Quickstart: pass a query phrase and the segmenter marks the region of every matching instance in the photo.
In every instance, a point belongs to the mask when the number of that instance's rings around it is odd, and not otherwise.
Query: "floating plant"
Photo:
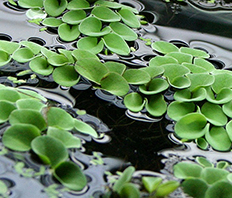
[[[232,195],[231,173],[226,169],[229,164],[224,161],[219,161],[216,166],[203,157],[197,157],[196,160],[199,163],[181,162],[177,163],[173,168],[175,177],[182,179],[181,187],[183,188],[184,192],[194,198],[202,198],[231,197]]]
[[[7,148],[18,152],[33,151],[39,157],[44,164],[50,165],[54,176],[58,181],[71,190],[81,190],[86,186],[87,182],[86,178],[79,166],[73,162],[68,160],[68,148],[81,148],[81,140],[72,134],[75,133],[82,133],[90,135],[96,138],[99,137],[97,133],[92,127],[80,120],[74,118],[63,109],[56,107],[50,107],[46,104],[47,100],[35,92],[18,88],[7,87],[1,84],[0,91],[0,109],[5,112],[1,116],[1,122],[3,123],[8,121],[10,125],[3,134],[2,139],[3,145]]]
[[[140,188],[136,187],[138,186],[138,180],[136,184],[134,183],[133,179],[139,179],[133,176],[134,172],[135,174],[135,169],[133,166],[129,166],[124,170],[116,180],[112,179],[111,183],[113,183],[111,192],[106,193],[105,197],[109,197],[115,193],[121,198],[125,197],[129,197],[138,198],[142,196],[141,191],[143,194],[143,196],[154,197],[166,197],[171,193],[176,190],[179,186],[179,182],[177,181],[171,180],[163,182],[162,178],[158,176],[141,176],[139,177],[140,183],[139,182]]]
[[[39,1],[19,0],[18,5],[29,10],[25,13],[31,20],[36,19],[36,22],[42,25],[46,28],[55,28],[61,40],[68,42],[78,40],[77,44],[77,48],[91,51],[96,54],[102,52],[105,46],[109,51],[122,55],[128,55],[131,51],[126,41],[134,41],[138,37],[133,28],[138,29],[140,26],[140,22],[137,9],[112,1],[98,0],[99,1],[75,0],[70,1],[64,0],[60,1],[56,0],[41,0]]]

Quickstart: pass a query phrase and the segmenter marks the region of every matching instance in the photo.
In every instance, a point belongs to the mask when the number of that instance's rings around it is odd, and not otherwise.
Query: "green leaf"
[[[193,163],[184,162],[180,162],[175,165],[174,165],[173,169],[174,173],[174,176],[181,179],[198,178],[201,176],[201,173],[203,169],[200,165]]]
[[[124,72],[123,76],[127,81],[129,84],[138,85],[148,83],[151,79],[150,75],[145,71],[137,69],[128,69]]]
[[[53,67],[50,65],[45,57],[38,57],[34,58],[34,59],[30,61],[29,66],[32,71],[36,73],[40,74],[44,76],[46,76],[50,75],[53,71]]]
[[[153,58],[149,61],[149,66],[151,67],[155,67],[164,65],[169,64],[178,64],[178,61],[174,58],[166,56],[157,56]],[[166,49],[168,51],[170,50],[165,48],[165,46],[163,50],[162,45],[163,44],[157,44],[157,49],[161,50],[159,51],[164,51],[164,53]]]
[[[27,62],[33,59],[34,58],[34,54],[29,48],[25,47],[26,48],[21,48],[17,50],[12,54],[12,58],[18,62],[23,63]]]
[[[98,19],[94,17],[90,16],[82,21],[79,26],[79,29],[81,33],[86,35],[88,36],[97,37],[105,35],[110,33],[111,29],[107,26],[106,27],[102,29],[102,22]]]
[[[113,187],[113,191],[120,193],[120,192],[123,187],[123,185],[130,181],[134,172],[135,172],[135,168],[131,166],[129,166],[129,167],[125,169],[121,176],[119,178],[115,183]]]
[[[68,162],[63,162],[56,167],[54,171],[54,175],[57,180],[63,185],[69,189],[72,190],[79,191],[83,189],[87,184],[87,180],[84,174],[80,168],[79,167],[79,166],[74,163],[70,161],[66,161]]]
[[[16,151],[27,151],[31,149],[31,141],[38,136],[40,136],[40,130],[36,127],[30,124],[16,124],[12,126],[11,126],[5,131],[2,140],[5,147],[6,145],[6,147]]]
[[[123,38],[118,35],[114,33],[110,33],[106,35],[103,38],[104,43],[107,48],[111,51],[120,55],[128,55],[130,53],[130,49],[129,47]]]
[[[164,73],[164,68],[162,67],[156,67],[148,66],[150,67],[144,67],[139,69],[142,70],[143,70],[147,72],[151,77],[151,78],[158,77],[156,76],[160,75]]]
[[[230,173],[227,170],[210,167],[206,167],[208,168],[204,168],[201,173],[201,178],[205,180],[207,183],[211,185],[218,182],[218,181],[226,179],[228,174]]]
[[[124,24],[119,22],[113,22],[111,23],[110,24],[111,29],[112,27],[113,32],[121,36],[124,40],[129,41],[133,41],[137,39],[138,37],[138,35],[130,28]]]
[[[174,129],[177,136],[183,139],[194,139],[199,138],[205,135],[209,130],[209,124],[207,124],[207,120],[206,120],[205,116],[199,113],[190,113],[184,116],[179,120],[177,122]]]
[[[59,140],[63,143],[66,148],[80,148],[81,146],[81,142],[79,138],[74,136],[75,135],[71,135],[73,134],[65,130],[54,127],[48,127],[47,134],[49,136]]]
[[[171,52],[178,52],[179,50],[180,49],[173,44],[165,41],[157,41],[153,43],[151,44],[153,45],[151,45],[154,50],[163,54],[167,54]],[[161,58],[156,58],[155,60],[159,59],[158,60],[159,64],[162,60],[163,65],[164,63],[163,64],[164,60],[166,62],[166,60],[168,60],[168,62],[169,63],[174,63],[172,62],[173,60],[170,59],[168,59],[165,60]],[[169,62],[170,60],[172,61],[171,62]],[[168,56],[167,58],[169,58]],[[161,65],[160,63],[159,65]]]
[[[127,108],[133,112],[138,112],[142,110],[145,104],[145,101],[140,94],[136,92],[133,92],[129,94],[124,97],[124,104],[126,107]]]
[[[84,58],[79,60],[76,63],[75,68],[78,73],[86,78],[91,81],[96,82],[94,83],[100,84],[101,79],[108,73],[108,70],[106,66],[98,60],[90,58],[86,58],[85,60]]]
[[[71,0],[68,4],[67,9],[72,10],[79,10],[86,9],[90,8],[90,5],[88,1],[84,0]]]
[[[200,58],[194,58],[194,64],[203,68],[204,69],[205,69],[209,72],[211,72],[215,70],[215,68],[213,64],[204,59]]]
[[[126,8],[122,8],[118,13],[119,13],[121,17],[123,22],[127,25],[133,28],[138,28],[140,27],[140,23],[138,19],[134,13],[130,10]]]
[[[20,44],[26,47],[32,51],[35,55],[39,53],[40,53],[41,49],[43,46],[40,45],[36,43],[28,41],[21,41]]]
[[[205,73],[209,73],[206,69],[197,65],[190,63],[182,63],[182,65],[186,67],[194,74]]]
[[[0,66],[4,66],[5,65],[11,61],[11,59],[10,55],[6,52],[2,50],[0,50]]]
[[[72,51],[72,56],[78,61],[81,59],[94,59],[100,61],[98,57],[94,54],[86,50],[78,49]]]
[[[207,87],[206,89],[207,93],[206,98],[209,102],[216,104],[220,104],[229,103],[227,102],[231,101],[232,94],[232,90],[229,88],[225,88],[221,90],[218,94],[215,94],[210,87]]]
[[[104,22],[113,22],[120,21],[121,19],[121,17],[113,11],[110,9],[104,6],[98,6],[94,8],[91,13],[93,16]]]
[[[50,126],[57,127],[62,129],[69,130],[73,129],[74,125],[73,117],[64,110],[60,108],[56,107],[50,107],[52,108],[48,108],[46,113],[47,118],[47,122],[48,126]]]
[[[68,152],[67,150],[61,141],[49,136],[40,136],[36,138],[31,142],[31,144],[32,150],[36,153],[45,164],[49,164],[53,167],[55,167],[62,162],[64,162],[68,157]]]
[[[122,6],[122,4],[116,2],[101,0],[99,0],[95,2],[94,5],[97,6],[103,6],[115,9],[121,8]]]
[[[83,10],[72,10],[70,11],[65,13],[62,18],[62,21],[71,25],[76,25],[80,23],[85,17],[86,19],[86,12]]]
[[[20,48],[20,44],[15,42],[11,42],[3,40],[0,40],[0,50],[2,50],[8,53],[9,54],[13,54],[16,50]]]
[[[192,59],[193,59],[192,55],[187,54],[179,52],[171,52],[167,54],[166,55],[166,56],[174,58],[178,61],[179,64],[186,63],[192,63]]]
[[[214,167],[214,165],[204,157],[196,157],[196,161],[203,167]]]
[[[168,195],[177,189],[179,186],[180,185],[178,181],[168,181],[159,185],[156,191],[156,196],[160,197],[164,197]]]
[[[203,138],[199,138],[195,140],[198,147],[203,150],[207,150],[209,145],[207,141]]]
[[[0,123],[3,123],[7,121],[12,111],[16,109],[15,105],[13,103],[6,101],[4,101],[0,100],[0,113],[1,111],[0,118]]]
[[[207,131],[206,135],[205,133],[205,137],[208,142],[215,150],[222,151],[228,151],[231,147],[231,141],[226,131],[223,127],[212,127],[210,131]]]
[[[142,177],[142,181],[144,186],[149,193],[150,193],[154,192],[161,183],[162,182],[162,178],[158,177],[157,177],[145,176],[147,177]]]
[[[67,64],[68,62],[68,58],[62,54],[56,54],[51,56],[50,57],[49,55],[47,59],[48,63],[54,66],[62,66]]]
[[[15,102],[19,99],[20,99],[20,95],[19,94],[15,89],[11,88],[4,87],[0,89],[0,101]]]
[[[174,81],[176,77],[182,76],[186,74],[190,73],[189,69],[181,65],[177,64],[167,64],[163,66],[165,70],[164,75],[166,77],[171,81]]]
[[[228,101],[230,102],[224,104],[222,107],[223,112],[229,117],[232,118],[232,100]]]
[[[11,125],[20,124],[30,124],[36,126],[39,130],[43,131],[47,126],[45,121],[43,117],[40,112],[35,110],[29,109],[17,109],[19,110],[15,110],[10,114],[9,119],[9,121]]]
[[[209,58],[210,56],[210,55],[206,53],[206,52],[202,50],[194,49],[187,47],[181,47],[180,50],[180,52],[192,55],[192,56],[200,58]]]
[[[215,79],[213,78],[215,77],[209,74],[200,74],[196,73],[194,74],[187,74],[187,77],[190,79],[191,83],[190,90],[191,92],[202,87],[206,87],[209,86],[213,84]]]
[[[230,183],[226,181],[220,181],[213,184],[213,185],[209,187],[207,191],[206,190],[205,198],[228,198],[232,197],[232,187],[231,183]]]
[[[207,93],[205,89],[204,88],[200,88],[193,92],[189,92],[191,91],[189,89],[185,89],[181,90],[175,92],[174,97],[175,100],[182,102],[188,102],[201,101],[205,99],[207,95]]]
[[[63,23],[62,20],[54,17],[48,17],[46,18],[42,21],[43,26],[44,25],[50,27],[57,27]]]
[[[227,123],[226,127],[226,131],[231,141],[232,141],[232,121],[231,120]]]
[[[230,164],[226,161],[220,161],[218,162],[216,167],[220,169],[226,169],[229,165]],[[229,174],[228,176],[227,174],[227,180],[228,178]]]
[[[58,33],[61,39],[67,42],[73,41],[77,39],[78,38],[80,34],[79,27],[78,25],[69,25],[65,23],[61,24],[58,28]]]
[[[227,73],[222,74],[224,73],[220,74],[218,74],[214,75],[215,79],[215,80],[212,86],[213,91],[217,94],[221,92],[222,89],[227,88],[232,88],[232,75]]]
[[[183,102],[175,101],[171,103],[170,103],[167,109],[167,113],[170,118],[176,121],[180,120],[182,117],[190,113],[194,112],[195,108],[195,104],[191,102]]]
[[[121,189],[119,194],[120,196],[120,197],[135,198],[140,198],[140,194],[139,190],[134,184],[130,183],[127,183],[123,185],[122,189]]]
[[[140,92],[146,95],[151,95],[163,92],[164,91],[169,88],[169,85],[167,81],[161,78],[155,78],[153,79],[148,83],[144,85],[140,85],[139,88]]]
[[[108,68],[108,70],[111,72],[115,72],[121,75],[123,74],[126,69],[126,68],[125,64],[113,61],[108,61],[103,64]]]
[[[91,126],[84,122],[80,120],[76,119],[74,119],[74,128],[78,131],[85,134],[93,136],[94,138],[98,138],[98,135],[94,128],[91,127]]]
[[[58,49],[58,52],[63,55],[67,58],[69,63],[75,63],[74,57],[72,56],[72,52],[74,52],[66,49],[60,49],[62,48]]]
[[[192,178],[187,180],[186,180],[182,183],[181,187],[182,185],[184,192],[192,197],[197,198],[205,198],[205,193],[208,188],[208,186],[206,182],[204,180],[196,178]]]
[[[129,89],[129,86],[126,80],[122,76],[117,73],[113,72],[109,72],[101,79],[100,84],[102,88],[103,89],[113,94],[118,96],[122,96],[128,93]]]
[[[43,0],[19,0],[18,3],[18,5],[24,8],[39,8],[43,7]]]
[[[216,126],[224,126],[227,122],[227,117],[224,113],[219,105],[214,104],[207,102],[201,107],[201,112],[206,118],[210,123]]]
[[[54,81],[58,84],[63,86],[70,87],[77,84],[79,81],[80,77],[74,68],[74,66],[70,65],[66,65],[64,66],[55,68],[53,74],[52,74]]]
[[[44,8],[47,14],[54,17],[61,15],[64,10],[66,9],[67,5],[67,0],[44,0],[43,4],[44,6]]]
[[[77,42],[77,47],[80,49],[87,50],[93,53],[93,54],[97,54],[101,52],[103,50],[104,46],[104,44],[102,40],[101,39],[98,43],[98,39],[95,37],[84,37],[80,39]]]
[[[41,111],[43,107],[47,106],[40,101],[36,99],[30,98],[32,99],[21,99],[16,102],[16,105],[18,109],[30,109],[34,110]]]
[[[153,116],[157,117],[161,116],[166,112],[167,106],[166,101],[164,99],[163,95],[159,94],[155,95],[153,95],[149,98],[147,103],[145,105],[146,108],[149,113]]]

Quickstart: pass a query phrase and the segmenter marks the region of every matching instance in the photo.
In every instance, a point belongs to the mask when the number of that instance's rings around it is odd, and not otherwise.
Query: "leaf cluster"
[[[82,133],[90,135],[94,137],[98,137],[97,132],[92,127],[80,120],[74,118],[63,109],[56,107],[50,107],[44,102],[48,101],[44,97],[33,91],[17,88],[7,87],[1,84],[0,89],[0,109],[1,113],[0,118],[0,123],[9,122],[10,126],[4,131],[2,138],[3,145],[8,148],[15,151],[23,152],[32,150],[40,158],[43,163],[48,165],[52,168],[53,174],[60,183],[72,190],[80,190],[84,188],[87,183],[86,178],[79,166],[68,160],[68,148],[77,148],[81,147],[81,140],[77,137],[73,135],[71,131],[78,133]]]
[[[228,163],[224,161],[219,161],[216,166],[203,157],[197,157],[196,160],[199,163],[180,162],[173,166],[174,174],[177,178],[183,179],[181,186],[186,194],[187,194],[194,198],[209,198],[230,197],[232,196],[232,192],[231,173],[225,169],[228,165]]]
[[[163,179],[160,177],[147,176],[143,176],[140,178],[141,182],[140,190],[138,187],[134,182],[133,184],[133,173],[135,172],[135,168],[131,166],[127,167],[113,183],[112,190],[115,193],[120,197],[122,198],[127,197],[140,198],[141,196],[141,191],[143,191],[143,195],[145,193],[147,197],[154,198],[160,198],[168,196],[171,193],[176,190],[179,186],[179,182],[170,180],[170,181],[163,182]]]
[[[33,20],[37,20],[40,19],[40,23],[46,27],[56,29],[60,38],[64,41],[70,42],[78,39],[77,46],[80,49],[88,50],[96,54],[101,52],[104,48],[104,46],[110,51],[122,55],[128,55],[131,51],[126,41],[133,41],[137,39],[137,35],[132,28],[140,28],[140,23],[139,18],[135,15],[139,12],[131,7],[112,1],[100,0],[93,2],[85,0],[19,0],[18,2],[19,6],[30,9],[27,12],[27,16]]]

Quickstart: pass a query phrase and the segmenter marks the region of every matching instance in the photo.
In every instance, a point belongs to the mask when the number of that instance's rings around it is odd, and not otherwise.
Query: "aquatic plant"
[[[68,42],[78,40],[76,44],[77,48],[91,51],[95,54],[99,53],[104,50],[104,46],[111,52],[123,55],[128,55],[130,52],[130,48],[127,43],[127,41],[133,41],[137,39],[137,35],[132,28],[140,28],[140,23],[137,10],[131,7],[116,2],[103,0],[94,1],[80,0],[74,0],[70,1],[64,0],[60,1],[56,0],[41,0],[37,1],[23,0],[19,0],[17,5],[28,9],[26,15],[32,20],[36,19],[36,23],[40,24],[46,27],[52,28],[56,30],[61,40]]]
[[[205,198],[232,197],[231,173],[225,168],[229,165],[228,162],[223,161],[219,161],[216,166],[203,157],[197,157],[196,160],[199,163],[184,162],[180,162],[176,164],[173,168],[175,176],[183,180],[181,186],[185,193],[189,195],[194,198]]]
[[[205,51],[183,47],[179,48],[172,44],[164,41],[159,41],[152,43],[152,47],[156,52],[165,54],[164,56],[158,55],[150,60],[149,66],[136,69],[127,68],[125,64],[112,61],[101,62],[97,55],[85,50],[78,49],[71,51],[63,49],[59,49],[57,53],[37,44],[27,41],[23,41],[19,43],[4,41],[0,41],[0,50],[8,57],[0,61],[2,66],[13,59],[19,62],[29,62],[29,68],[37,74],[44,75],[52,75],[55,82],[63,86],[72,86],[78,83],[81,75],[92,82],[95,88],[102,89],[114,95],[123,96],[125,106],[130,110],[134,112],[138,112],[144,109],[152,116],[158,117],[163,115],[167,112],[168,116],[176,122],[175,127],[175,133],[179,138],[191,140],[195,139],[199,147],[206,149],[207,141],[215,150],[225,151],[230,149],[231,145],[231,124],[230,120],[232,115],[230,108],[231,104],[232,89],[232,76],[231,71],[215,69],[214,65],[205,59],[210,57]],[[164,93],[170,89],[174,91],[174,101],[169,104],[164,97]],[[137,92],[132,92],[130,86],[138,86]]]
[[[1,112],[0,119],[1,123],[9,122],[9,126],[5,131],[2,137],[3,145],[9,149],[20,152],[33,151],[40,159],[43,163],[49,165],[55,178],[66,187],[72,190],[81,190],[86,186],[87,182],[86,178],[79,166],[73,162],[68,160],[68,148],[81,148],[81,143],[80,139],[71,133],[82,133],[90,135],[94,137],[98,137],[97,132],[92,127],[80,120],[74,118],[64,110],[58,107],[49,107],[46,103],[47,99],[33,91],[17,88],[7,87],[1,84],[0,89],[0,108]]]
[[[116,180],[111,181],[109,182],[113,183],[112,187],[112,191],[111,191],[104,196],[105,197],[111,197],[112,194],[115,193],[121,198],[126,197],[140,198],[141,196],[141,191],[145,196],[149,197],[153,197],[156,198],[160,197],[165,197],[167,196],[174,191],[179,187],[179,182],[172,180],[164,182],[162,178],[161,177],[149,176],[143,176],[139,179],[141,183],[138,189],[138,183],[133,183],[133,173],[135,172],[135,168],[133,166],[129,166],[124,170]]]

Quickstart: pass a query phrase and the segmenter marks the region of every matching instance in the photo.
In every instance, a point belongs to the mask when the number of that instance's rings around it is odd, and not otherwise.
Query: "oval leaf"
[[[117,13],[119,13],[121,17],[123,22],[127,25],[133,28],[138,28],[140,27],[140,23],[138,19],[134,13],[130,10],[125,8],[123,8]]]
[[[78,74],[74,68],[75,67],[70,65],[66,65],[64,66],[55,68],[55,69],[52,75],[55,82],[60,85],[69,87],[77,84],[80,78]]]
[[[130,49],[129,47],[123,38],[118,35],[114,33],[110,33],[106,35],[103,38],[104,43],[107,48],[111,51],[120,55],[128,55],[130,53]]]
[[[64,10],[66,9],[67,5],[67,0],[44,0],[43,4],[44,6],[44,8],[47,14],[51,16],[57,16],[61,15]]]
[[[205,116],[199,113],[190,113],[180,118],[182,119],[178,120],[175,126],[175,132],[178,137],[186,139],[194,139],[199,138],[205,135],[205,133],[209,131],[209,124],[207,124],[207,120],[206,120]]]
[[[159,94],[155,95],[152,95],[148,100],[148,101],[145,106],[146,106],[147,111],[153,116],[157,117],[161,116],[166,112],[167,106],[166,101],[164,99],[163,95]]]
[[[124,99],[124,103],[126,107],[127,108],[133,112],[138,112],[142,110],[144,106],[145,102],[145,101],[142,97],[141,95],[136,92],[132,92],[134,93],[131,93],[125,96]]]
[[[113,11],[110,9],[104,6],[98,6],[94,8],[91,13],[93,15],[100,20],[106,22],[113,22],[120,21],[121,19],[121,17]]]
[[[84,122],[80,120],[76,119],[74,119],[74,126],[76,130],[82,133],[93,136],[94,138],[98,138],[98,134],[97,133],[91,126]]]
[[[51,107],[46,110],[47,122],[48,126],[52,126],[57,127],[62,129],[71,130],[74,126],[74,124],[73,117],[64,110],[60,108],[55,107]]]
[[[49,136],[40,136],[36,138],[31,142],[31,144],[32,150],[36,153],[45,164],[49,164],[53,167],[57,166],[57,165],[66,160],[67,160],[68,156],[68,152],[67,150],[61,141]]]
[[[68,42],[76,40],[79,36],[80,35],[79,26],[77,25],[72,25],[72,26],[65,23],[61,24],[58,28],[58,33],[61,39],[64,41]]]
[[[129,84],[138,85],[148,83],[151,79],[150,75],[145,71],[137,69],[128,69],[124,72],[123,76],[127,81]]]
[[[129,86],[126,80],[122,76],[117,73],[113,72],[110,72],[107,74],[101,79],[100,84],[102,88],[103,89],[113,94],[118,96],[122,96],[128,93],[129,89]]]
[[[20,124],[30,124],[36,126],[39,130],[43,131],[47,126],[45,121],[43,117],[40,112],[36,111],[37,110],[27,109],[20,109],[18,110],[14,110],[9,117],[9,121],[11,125]]]
[[[40,135],[40,130],[36,127],[30,124],[15,124],[7,129],[4,133],[2,140],[4,145],[5,146],[13,150],[18,151],[27,151],[31,149],[31,141],[35,138]]]
[[[62,162],[60,165],[55,168],[54,173],[55,178],[63,185],[71,190],[79,191],[83,189],[87,184],[87,180],[81,169],[80,170],[79,166],[72,162]]]

